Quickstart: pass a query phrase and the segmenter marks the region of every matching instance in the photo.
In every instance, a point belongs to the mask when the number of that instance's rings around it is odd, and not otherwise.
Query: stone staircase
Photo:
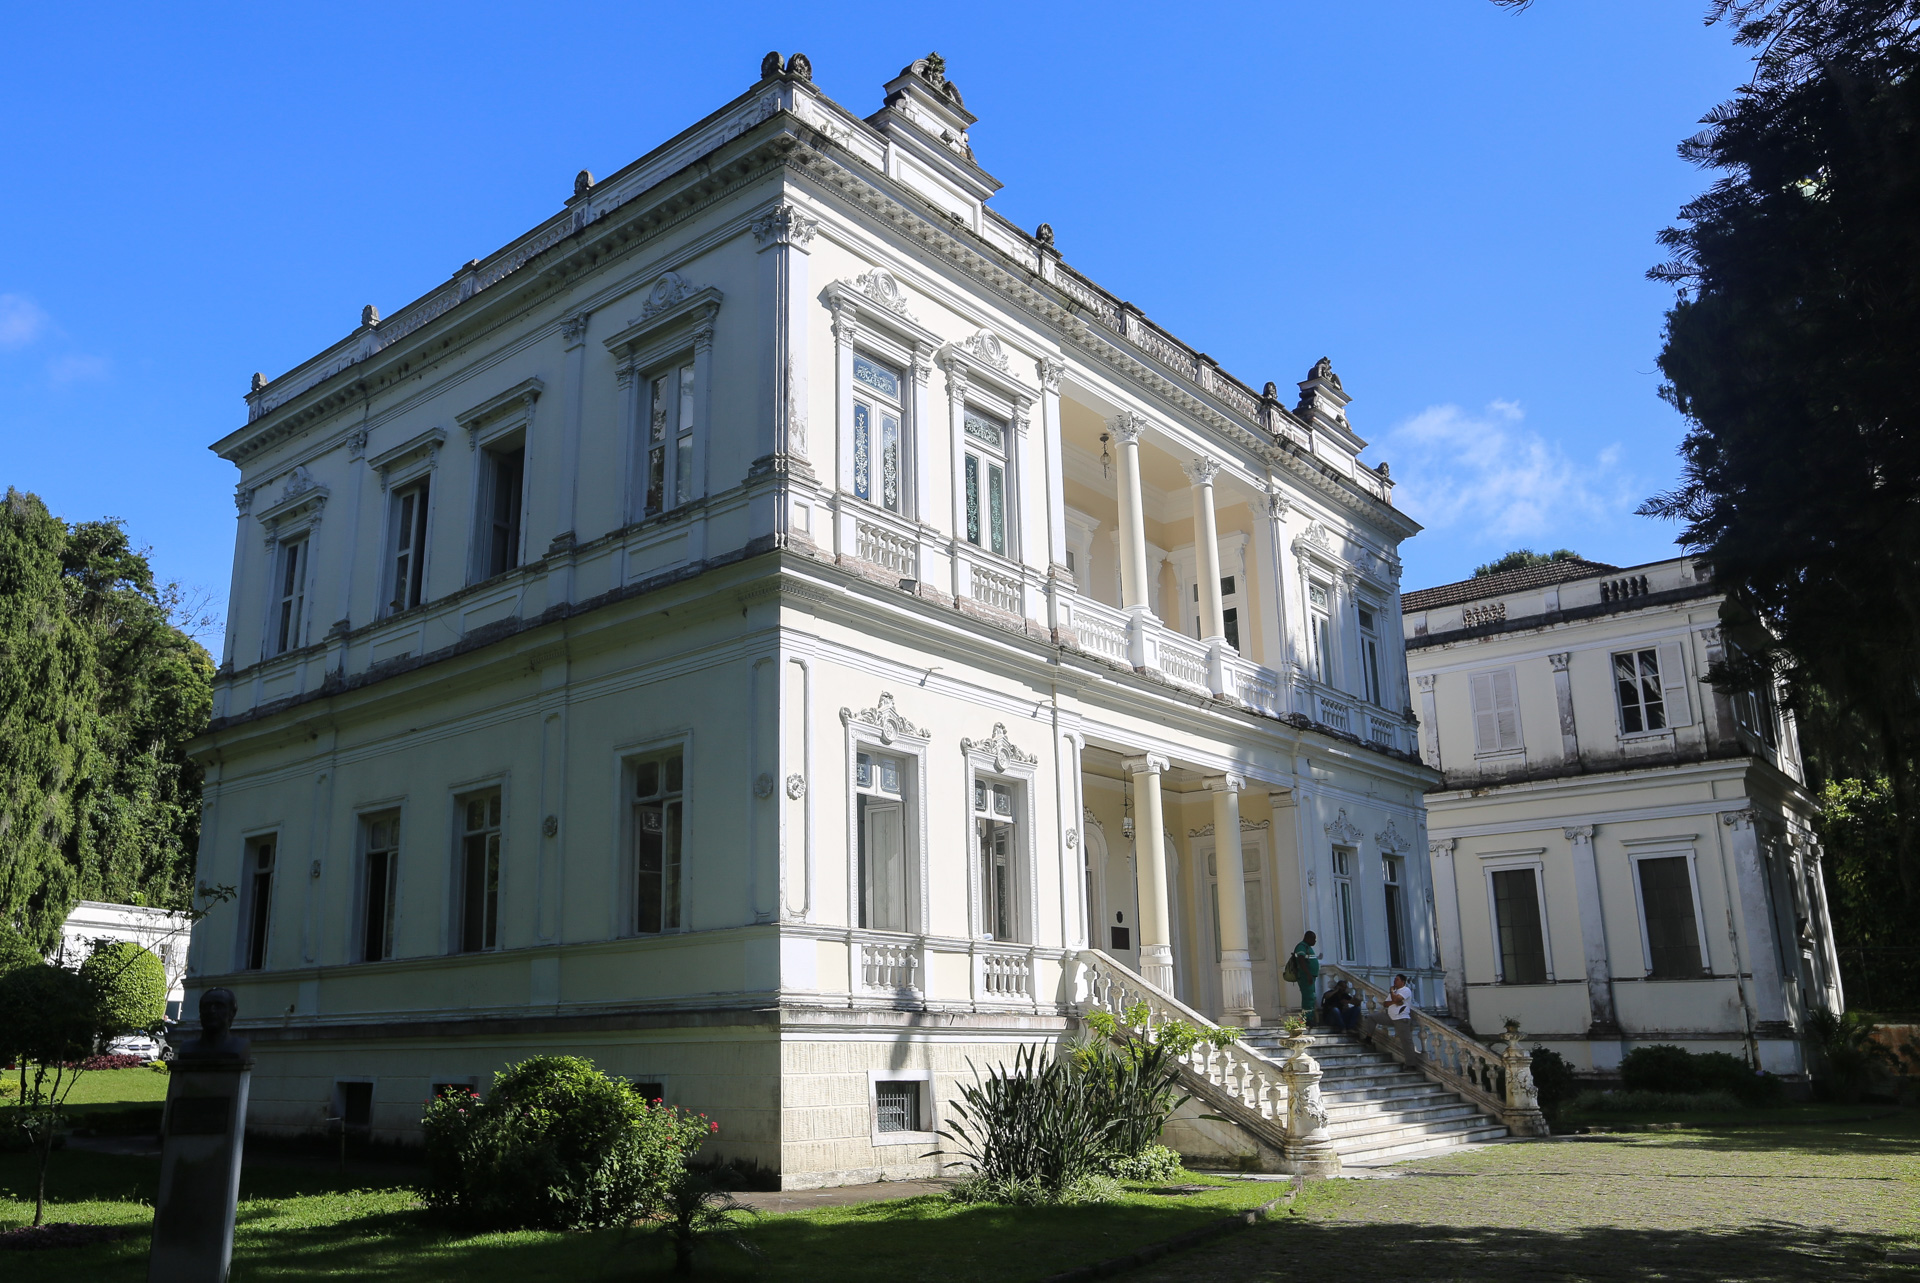
[[[1403,1065],[1387,1054],[1373,1051],[1353,1035],[1318,1029],[1310,1052],[1322,1069],[1321,1093],[1329,1116],[1329,1132],[1344,1165],[1369,1165],[1419,1153],[1507,1138],[1510,1130],[1450,1089]],[[1274,1027],[1248,1030],[1240,1044],[1278,1066],[1287,1058],[1283,1031]]]

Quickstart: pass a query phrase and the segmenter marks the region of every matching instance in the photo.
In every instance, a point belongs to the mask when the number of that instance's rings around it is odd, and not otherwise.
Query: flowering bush
[[[561,1229],[618,1226],[654,1214],[685,1179],[689,1160],[719,1127],[705,1116],[642,1098],[625,1083],[609,1078],[583,1057],[547,1056],[528,1060],[498,1075],[485,1100],[469,1090],[449,1091],[429,1104],[423,1119],[429,1169],[425,1198],[429,1206],[459,1224],[492,1229],[523,1228]]]
[[[82,1070],[104,1070],[140,1067],[148,1064],[151,1058],[130,1054],[97,1054],[85,1058],[77,1062],[71,1062],[65,1067]]]

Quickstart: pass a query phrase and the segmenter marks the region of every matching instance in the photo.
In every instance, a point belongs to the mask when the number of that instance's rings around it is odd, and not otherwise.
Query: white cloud
[[[100,381],[109,377],[110,363],[106,358],[81,354],[70,354],[53,359],[48,366],[49,376],[54,386],[63,386],[74,383]]]
[[[13,294],[0,294],[0,349],[22,347],[32,342],[47,328],[50,318],[38,305],[25,296]]]
[[[1559,444],[1524,426],[1524,412],[1518,403],[1501,398],[1476,415],[1455,405],[1432,406],[1394,428],[1381,444],[1381,454],[1390,460],[1396,485],[1395,503],[1432,531],[1452,530],[1493,542],[1523,539],[1574,540],[1631,509],[1631,482],[1620,472],[1620,448],[1610,443],[1589,459],[1573,459]]]

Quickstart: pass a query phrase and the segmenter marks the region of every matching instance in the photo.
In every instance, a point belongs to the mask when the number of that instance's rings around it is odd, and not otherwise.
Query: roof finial
[[[267,386],[268,381],[263,372],[256,372],[252,375],[251,384],[251,391],[255,393],[259,392]]]
[[[576,198],[585,194],[595,185],[595,179],[591,172],[585,168],[578,172],[574,181],[574,194]]]
[[[377,326],[380,320],[380,313],[375,305],[369,304],[363,307],[361,322],[363,326],[370,327]]]
[[[797,52],[788,59],[786,66],[786,74],[795,79],[811,83],[813,71],[810,59],[803,53]]]
[[[782,55],[777,51],[770,51],[763,58],[760,70],[762,79],[766,79],[780,74],[782,69]]]

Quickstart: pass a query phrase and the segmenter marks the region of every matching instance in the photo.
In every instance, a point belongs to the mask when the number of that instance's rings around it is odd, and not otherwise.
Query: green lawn
[[[1564,1134],[1585,1126],[1597,1131],[1622,1130],[1646,1124],[1678,1125],[1687,1129],[1761,1128],[1765,1129],[1848,1125],[1898,1113],[1887,1104],[1803,1104],[1773,1108],[1718,1111],[1568,1112],[1556,1123],[1555,1130]]]
[[[144,1067],[82,1071],[67,1102],[70,1107],[111,1105],[156,1104],[164,1101],[169,1080],[167,1070]],[[19,1071],[0,1072],[0,1104],[17,1104],[19,1100]],[[29,1081],[33,1071],[29,1068]]]
[[[724,1248],[714,1250],[703,1273],[724,1277],[888,1283],[986,1283],[990,1280],[1034,1279],[1141,1248],[1283,1194],[1284,1184],[1196,1179],[1208,1192],[1170,1197],[1135,1186],[1119,1204],[1063,1209],[1022,1210],[956,1205],[937,1195],[763,1217],[748,1235],[763,1254],[758,1261]],[[354,1188],[328,1168],[257,1164],[246,1169],[236,1237],[233,1281],[349,1279],[524,1283],[529,1278],[565,1277],[571,1283],[666,1276],[671,1257],[643,1235],[618,1232],[450,1235],[425,1217],[411,1188]],[[43,1279],[140,1280],[145,1278],[146,1232],[158,1163],[70,1150],[54,1156],[49,1219],[139,1227],[140,1233],[116,1244],[8,1255],[8,1283]],[[30,1221],[31,1166],[20,1156],[0,1156],[0,1229]]]

